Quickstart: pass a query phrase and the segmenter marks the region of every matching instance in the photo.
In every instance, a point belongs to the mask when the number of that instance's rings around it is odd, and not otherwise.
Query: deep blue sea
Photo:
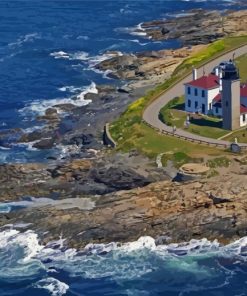
[[[106,51],[116,51],[120,53],[179,47],[179,43],[175,40],[163,42],[152,42],[141,33],[137,35],[132,32],[141,22],[161,18],[169,18],[185,12],[191,8],[226,9],[238,6],[231,1],[215,0],[190,0],[135,0],[131,1],[121,0],[55,0],[0,0],[0,6],[0,131],[13,128],[20,127],[27,131],[40,128],[40,123],[34,121],[38,114],[42,114],[46,108],[60,102],[71,102],[71,97],[78,96],[77,104],[84,104],[83,96],[88,91],[95,92],[95,84],[101,83],[117,83],[114,81],[107,79],[105,73],[100,73],[93,68],[100,61],[109,57]],[[49,152],[30,149],[31,145],[20,144],[12,145],[17,133],[0,141],[0,163],[7,162],[27,162],[46,159]]]
[[[174,17],[192,8],[225,9],[237,7],[232,1],[214,0],[154,0],[107,0],[76,0],[0,0],[0,130],[20,127],[27,130],[32,130],[39,127],[35,117],[57,102],[70,102],[73,95],[78,97],[77,104],[84,104],[83,95],[89,91],[94,92],[96,83],[115,83],[115,81],[107,79],[105,73],[95,72],[94,65],[103,59],[108,58],[107,51],[116,51],[120,53],[177,47],[181,45],[175,40],[163,42],[153,42],[141,34],[137,35],[132,32],[141,22],[161,18]],[[180,245],[165,245],[157,246],[152,238],[141,238],[139,241],[119,246],[114,243],[107,245],[92,245],[87,247],[84,252],[64,249],[62,239],[45,247],[40,244],[37,235],[30,231],[21,234],[16,230],[0,230],[0,296],[19,295],[26,296],[95,295],[164,296],[224,296],[247,296],[247,238],[222,248],[217,242],[194,241]],[[26,145],[10,145],[10,149],[0,148],[0,162],[21,162],[41,160],[45,152],[32,150]]]

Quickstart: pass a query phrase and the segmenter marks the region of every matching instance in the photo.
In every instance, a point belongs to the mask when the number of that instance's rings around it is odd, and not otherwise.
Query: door
[[[202,104],[202,113],[205,114],[205,104]]]

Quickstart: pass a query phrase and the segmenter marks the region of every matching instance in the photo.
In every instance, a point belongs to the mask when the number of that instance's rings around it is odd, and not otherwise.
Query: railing
[[[226,149],[230,148],[230,146],[231,144],[216,143],[205,140],[196,139],[192,137],[181,135],[177,134],[176,132],[172,132],[165,130],[161,130],[155,127],[148,123],[144,120],[142,120],[142,122],[151,128],[162,134],[175,137],[180,139],[194,143],[205,145],[212,147],[214,147]],[[239,143],[238,145],[242,148],[241,149],[247,150],[247,145]]]
[[[225,149],[230,148],[231,143],[227,144],[215,143],[209,141],[196,139],[191,137],[186,136],[177,134],[176,132],[170,132],[166,130],[162,130],[155,127],[147,122],[143,119],[142,118],[143,123],[144,123],[151,128],[163,134],[176,137],[184,140],[200,144],[202,144],[214,147],[223,148]],[[145,111],[154,101],[174,87],[180,82],[190,75],[188,69],[182,76],[172,83],[171,84],[168,88],[162,91],[157,94],[151,99],[149,104],[144,108],[143,113],[145,112]],[[246,47],[247,46],[246,42],[242,44],[237,46],[236,47],[220,53],[211,59],[208,60],[204,62],[197,66],[201,69],[204,66],[213,61],[229,53],[242,48]],[[247,144],[241,143],[237,144],[241,147],[241,149],[247,150]]]

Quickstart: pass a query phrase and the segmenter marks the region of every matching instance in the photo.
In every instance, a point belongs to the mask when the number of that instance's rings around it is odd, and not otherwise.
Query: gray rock
[[[34,148],[41,149],[41,150],[46,149],[50,149],[54,146],[55,140],[54,138],[49,138],[47,139],[43,139],[33,145]]]

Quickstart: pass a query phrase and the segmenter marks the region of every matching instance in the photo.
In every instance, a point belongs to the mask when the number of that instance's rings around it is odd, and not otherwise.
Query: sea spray
[[[27,106],[20,110],[20,112],[28,114],[36,114],[43,115],[47,109],[56,106],[59,110],[59,106],[56,105],[65,104],[71,104],[78,107],[82,107],[92,102],[89,100],[85,99],[85,95],[88,93],[92,93],[97,94],[98,92],[96,85],[93,81],[89,86],[78,89],[80,92],[71,97],[67,98],[59,98],[50,100],[34,101],[28,106]]]
[[[231,268],[241,269],[241,265],[245,262],[245,251],[247,244],[247,237],[226,246],[220,245],[217,241],[211,242],[206,239],[196,240],[179,244],[157,245],[156,240],[150,237],[142,237],[136,241],[127,243],[90,244],[80,251],[73,249],[65,249],[66,238],[51,242],[45,246],[40,243],[37,234],[32,231],[21,232],[14,229],[7,229],[0,232],[0,251],[1,267],[5,270],[5,276],[0,272],[0,282],[7,280],[6,275],[10,278],[10,269],[8,269],[7,253],[12,256],[11,267],[11,277],[16,277],[19,283],[28,290],[25,283],[29,277],[31,282],[35,278],[34,288],[47,290],[49,295],[63,295],[72,291],[79,293],[79,286],[85,282],[92,294],[88,294],[86,290],[84,295],[97,295],[95,291],[107,286],[113,294],[124,294],[128,288],[133,291],[131,287],[135,287],[136,291],[146,290],[151,292],[155,288],[162,293],[168,293],[172,291],[178,293],[182,291],[189,293],[195,291],[203,295],[204,291],[226,287],[233,280],[239,277],[238,273],[232,273]],[[19,274],[20,264],[26,271]],[[18,250],[24,250],[17,256],[13,256]],[[66,277],[62,276],[65,272]],[[95,286],[96,279],[98,284]]]

